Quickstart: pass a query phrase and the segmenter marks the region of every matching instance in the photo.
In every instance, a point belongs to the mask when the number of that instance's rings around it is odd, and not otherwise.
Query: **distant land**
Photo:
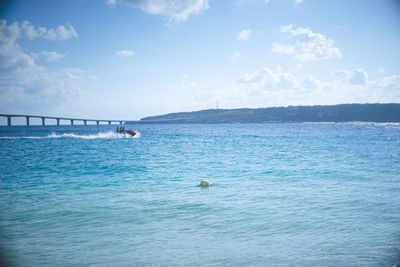
[[[260,123],[283,122],[352,122],[356,121],[365,122],[400,122],[400,104],[393,103],[389,104],[350,104],[328,105],[302,106],[274,107],[250,109],[252,108],[228,109],[211,109],[198,111],[173,113],[163,115],[147,117],[143,118],[139,121],[129,121],[125,123],[151,123],[174,124],[201,124],[224,123]]]

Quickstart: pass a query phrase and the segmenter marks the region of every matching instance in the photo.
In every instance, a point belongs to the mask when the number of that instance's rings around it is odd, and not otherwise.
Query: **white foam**
[[[0,137],[0,139],[40,139],[59,138],[73,138],[90,140],[91,139],[113,139],[134,138],[140,138],[141,135],[140,132],[136,132],[136,136],[132,136],[128,134],[122,134],[111,131],[107,132],[100,132],[96,134],[82,135],[70,133],[66,133],[58,134],[54,132],[47,136],[18,136]]]

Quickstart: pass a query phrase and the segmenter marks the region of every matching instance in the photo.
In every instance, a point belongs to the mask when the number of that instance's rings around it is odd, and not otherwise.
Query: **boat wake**
[[[83,135],[71,133],[66,133],[58,134],[54,132],[47,136],[16,136],[4,137],[0,137],[0,139],[41,139],[62,138],[69,138],[84,139],[88,140],[93,139],[119,139],[130,138],[134,139],[136,138],[140,138],[140,132],[136,132],[136,136],[132,136],[128,134],[124,134],[118,133],[111,131],[107,132],[100,132],[96,134]]]

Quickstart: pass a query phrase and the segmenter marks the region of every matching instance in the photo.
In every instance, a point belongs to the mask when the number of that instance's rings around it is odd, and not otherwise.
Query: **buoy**
[[[209,186],[210,184],[211,183],[207,180],[203,180],[200,182],[200,186]]]

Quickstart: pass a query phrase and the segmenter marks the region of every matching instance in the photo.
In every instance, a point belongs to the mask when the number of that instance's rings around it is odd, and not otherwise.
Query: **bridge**
[[[102,122],[106,122],[110,125],[113,123],[118,123],[121,125],[126,121],[122,120],[109,120],[89,119],[71,118],[61,117],[45,116],[31,115],[27,115],[7,114],[0,114],[0,117],[7,117],[7,126],[12,126],[12,118],[21,117],[25,117],[26,119],[26,125],[29,126],[30,124],[30,119],[33,118],[38,118],[42,120],[42,124],[44,127],[46,120],[50,119],[55,120],[57,125],[60,125],[60,121],[70,121],[70,125],[74,125],[75,120],[76,121],[82,121],[86,126],[88,121],[89,122],[96,122],[97,126],[98,125]]]

